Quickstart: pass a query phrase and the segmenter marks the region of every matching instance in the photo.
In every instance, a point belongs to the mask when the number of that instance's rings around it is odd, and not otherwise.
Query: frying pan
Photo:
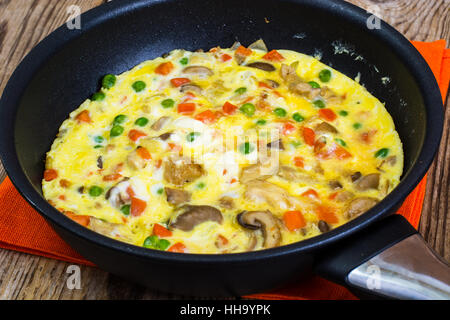
[[[346,286],[361,296],[400,298],[426,298],[449,299],[449,267],[429,249],[421,238],[405,219],[393,214],[427,171],[438,148],[443,126],[443,110],[441,97],[433,74],[421,56],[405,38],[384,22],[378,28],[368,27],[367,21],[370,15],[361,9],[342,1],[310,0],[133,0],[115,0],[81,15],[81,30],[62,26],[36,46],[15,70],[4,91],[0,104],[0,154],[8,175],[21,194],[47,221],[65,241],[85,257],[105,270],[157,290],[195,296],[236,296],[264,291],[297,281],[316,273]],[[99,89],[99,80],[107,73],[119,74],[148,59],[152,59],[176,48],[192,50],[217,46],[228,47],[236,40],[247,45],[260,38],[264,39],[268,47],[289,49],[312,55],[320,53],[322,61],[352,78],[360,75],[362,84],[385,104],[393,118],[403,144],[405,156],[405,169],[399,185],[382,201],[366,213],[342,226],[316,237],[286,246],[254,252],[216,255],[182,254],[151,250],[116,241],[91,231],[68,219],[46,202],[42,195],[41,186],[45,156],[63,120],[88,97]]]

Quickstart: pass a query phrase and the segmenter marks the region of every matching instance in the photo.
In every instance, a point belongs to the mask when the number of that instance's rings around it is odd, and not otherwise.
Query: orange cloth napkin
[[[21,197],[7,177],[0,186],[0,247],[80,264],[84,264],[94,266],[94,264],[86,260],[63,241],[34,209]],[[303,282],[294,284],[289,287],[269,293],[247,296],[247,298],[262,299],[356,299],[353,295],[345,288],[315,276]],[[444,40],[429,43],[412,42],[426,59],[438,80],[443,97],[446,97],[450,76],[450,50],[445,50],[446,44]],[[426,176],[408,197],[398,212],[406,217],[414,227],[418,227],[426,185]]]

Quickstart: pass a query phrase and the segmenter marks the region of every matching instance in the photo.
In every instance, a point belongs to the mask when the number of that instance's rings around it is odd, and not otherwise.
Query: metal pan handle
[[[412,226],[401,215],[392,215],[378,222],[342,243],[340,242],[329,250],[323,252],[316,267],[316,272],[324,277],[347,287],[358,296],[374,298],[415,299],[450,300],[450,266],[434,252]]]

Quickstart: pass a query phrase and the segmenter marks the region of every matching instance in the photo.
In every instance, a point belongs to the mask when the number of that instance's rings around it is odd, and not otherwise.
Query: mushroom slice
[[[219,205],[223,208],[228,209],[230,210],[234,208],[234,202],[233,198],[232,198],[228,196],[224,196],[219,199]]]
[[[267,210],[268,211],[245,211],[238,214],[237,219],[238,223],[243,227],[252,230],[262,230],[264,240],[263,244],[264,248],[270,248],[275,247],[280,245],[281,241],[281,232],[278,223],[277,219],[273,216],[271,212]]]
[[[126,190],[130,185],[129,178],[125,178],[107,191],[105,195],[106,200],[108,200],[112,206],[118,209],[119,209],[125,204],[129,203],[132,200]]]
[[[315,179],[308,175],[303,174],[298,171],[298,170],[294,168],[289,166],[283,165],[282,167],[281,165],[277,174],[280,177],[288,181],[298,182],[309,183],[313,183],[317,182]]]
[[[344,214],[347,219],[351,219],[359,216],[370,209],[378,203],[378,200],[374,198],[368,197],[358,197],[351,201],[347,207],[344,212]]]
[[[248,67],[254,68],[269,72],[275,71],[276,69],[272,64],[264,62],[255,62],[245,65]]]
[[[167,198],[167,202],[171,203],[169,204],[177,205],[188,202],[191,200],[191,193],[187,191],[178,189],[174,189],[166,187],[164,188]]]
[[[323,233],[327,232],[331,229],[327,222],[323,221],[324,220],[319,220],[318,225],[319,230]]]
[[[200,76],[208,77],[213,75],[213,71],[209,68],[204,66],[191,66],[184,68],[182,71],[183,73],[195,75]]]
[[[271,149],[274,149],[285,150],[284,146],[281,139],[279,139],[274,141],[273,141],[267,144],[267,147]]]
[[[270,205],[270,206],[279,210],[286,210],[297,205],[300,205],[300,200],[294,197],[289,195],[287,191],[283,188],[269,182],[262,180],[257,179],[255,180],[251,180],[246,183],[247,188],[244,195],[246,199],[252,201],[261,202],[265,202]]]
[[[278,88],[280,85],[279,83],[275,81],[270,79],[267,79],[265,80],[270,87],[274,89]]]
[[[293,83],[300,82],[301,80],[299,76],[298,76],[294,67],[293,66],[289,66],[285,64],[282,64],[280,70],[280,74],[283,80],[285,80],[288,84]]]
[[[159,118],[156,122],[152,124],[151,129],[156,130],[154,131],[158,131],[160,130],[164,127],[170,122],[171,118],[167,116],[162,116],[164,117]]]
[[[199,94],[203,93],[202,92],[202,89],[198,85],[190,83],[186,84],[185,84],[180,87],[180,92],[184,93],[187,92],[193,92]]]
[[[267,52],[268,50],[268,49],[265,43],[262,39],[260,39],[256,41],[248,46],[249,49],[254,49],[261,50]]]
[[[343,191],[338,193],[334,200],[338,202],[345,202],[353,198],[354,196],[354,194],[348,191]]]
[[[166,133],[159,135],[158,138],[163,141],[165,141],[169,139],[173,133],[174,132],[166,132]]]
[[[355,188],[360,191],[365,191],[371,189],[378,189],[380,178],[380,174],[378,173],[374,173],[362,177],[355,181]]]
[[[272,161],[270,160],[263,163],[259,162],[256,164],[250,165],[242,169],[240,176],[240,182],[245,183],[255,179],[266,179],[273,175],[277,174],[278,168],[278,161]]]
[[[196,226],[204,222],[208,221],[212,221],[221,224],[223,219],[221,212],[217,209],[211,206],[201,205],[186,205],[179,208],[176,212],[176,216],[175,221],[170,223],[170,227],[178,229],[184,231],[190,231]]]
[[[333,190],[335,190],[342,189],[343,187],[341,183],[337,180],[330,180],[328,183],[329,187]]]
[[[318,135],[327,133],[334,134],[338,133],[338,130],[333,126],[326,122],[321,122],[315,126],[314,130]]]
[[[199,164],[191,163],[183,159],[170,159],[164,163],[164,179],[169,182],[175,185],[180,186],[193,181],[203,175],[204,173],[203,167]]]

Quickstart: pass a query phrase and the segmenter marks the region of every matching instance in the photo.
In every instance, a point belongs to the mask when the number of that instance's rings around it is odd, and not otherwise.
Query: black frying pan
[[[366,24],[369,14],[355,6],[339,1],[311,0],[260,0],[256,1],[242,0],[116,0],[81,15],[81,30],[70,30],[65,26],[58,29],[32,50],[15,71],[4,91],[0,105],[0,153],[5,167],[15,186],[27,200],[73,248],[103,269],[155,289],[189,295],[216,296],[240,295],[268,290],[307,276],[315,271],[360,293],[369,291],[386,296],[406,298],[449,297],[449,267],[434,259],[413,228],[401,217],[392,215],[425,174],[438,148],[443,126],[442,100],[434,77],[424,60],[407,40],[387,24],[381,23],[381,29],[369,29]],[[93,232],[68,219],[44,200],[41,190],[45,154],[50,148],[60,125],[70,112],[99,88],[99,78],[108,73],[119,74],[148,59],[152,59],[176,48],[192,50],[217,46],[228,47],[236,40],[247,45],[262,37],[269,47],[290,49],[311,55],[321,51],[323,62],[354,78],[360,73],[362,82],[370,92],[384,102],[394,121],[404,146],[405,168],[401,183],[381,202],[365,214],[338,228],[314,238],[287,246],[249,253],[215,255],[180,254],[155,251],[122,243]],[[427,284],[418,273],[431,273],[436,282]],[[401,273],[413,265],[415,274]],[[418,280],[419,289],[415,288],[411,277]],[[390,77],[390,83],[383,84],[382,77]],[[396,273],[398,278],[386,278]],[[337,52],[336,47],[347,49]]]

